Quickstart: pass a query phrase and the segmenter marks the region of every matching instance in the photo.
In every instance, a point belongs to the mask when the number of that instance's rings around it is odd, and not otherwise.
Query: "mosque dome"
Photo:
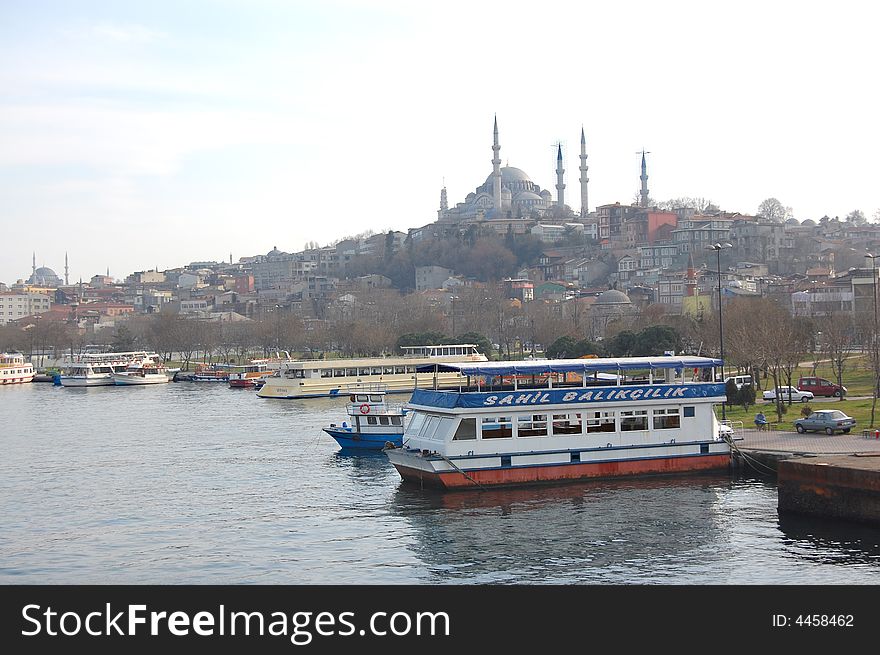
[[[631,304],[629,297],[624,292],[614,289],[608,289],[600,294],[594,303],[594,305],[612,305]]]
[[[817,226],[816,222],[812,219],[805,219],[802,223],[801,225],[806,226]]]
[[[799,220],[793,217],[788,219],[785,222],[785,224],[790,225],[799,225],[801,224]]]
[[[518,168],[508,166],[508,167],[501,167],[502,186],[510,186],[510,183],[517,182],[523,182],[530,183],[531,181],[529,177],[525,172]],[[492,185],[494,172],[488,176],[486,180],[486,185]]]
[[[62,280],[57,275],[54,270],[47,267],[38,267],[26,283],[41,286],[58,286],[62,284]]]
[[[542,197],[534,192],[526,191],[518,194],[516,199],[519,201],[529,200],[534,201],[541,201]]]

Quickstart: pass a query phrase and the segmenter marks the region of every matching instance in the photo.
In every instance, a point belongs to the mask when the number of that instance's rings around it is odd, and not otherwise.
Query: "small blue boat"
[[[389,408],[385,401],[387,390],[384,385],[361,385],[349,390],[349,404],[347,408],[348,420],[343,421],[341,425],[333,423],[322,429],[338,442],[342,449],[382,450],[389,442],[396,446],[402,445],[406,410],[402,408]]]

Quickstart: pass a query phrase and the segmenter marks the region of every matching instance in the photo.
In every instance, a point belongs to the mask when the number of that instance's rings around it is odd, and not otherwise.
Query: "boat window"
[[[612,411],[596,411],[587,413],[587,432],[591,433],[598,432],[616,432],[615,419],[615,413]]]
[[[304,379],[305,377],[305,370],[303,369],[299,369],[291,371],[293,373],[292,377],[299,379]]]
[[[365,376],[371,375],[370,374],[370,370],[371,369],[362,367],[357,369],[358,373],[358,375]]]
[[[390,425],[389,418],[386,416],[380,416],[379,419],[379,424],[382,425],[386,425],[384,426]]]
[[[368,402],[369,398],[370,397],[366,394],[358,394],[357,397],[357,402],[361,403],[365,403]]]
[[[476,418],[462,418],[459,424],[454,435],[453,440],[472,440],[476,439]]]
[[[574,413],[570,414],[553,414],[552,430],[554,435],[559,435],[582,434],[582,418],[580,413]]]
[[[346,370],[341,368],[336,368],[338,369],[333,369],[333,377],[344,377],[346,373]]]
[[[684,417],[694,417],[695,415],[695,407],[693,406],[685,406],[684,409]]]
[[[384,398],[380,395],[371,395],[369,396],[370,402],[377,403],[382,403]]]
[[[406,366],[405,369],[405,373],[410,374],[414,373],[415,371],[415,367],[411,366]]]
[[[503,416],[501,417],[483,417],[481,427],[481,439],[503,438],[512,437],[512,420],[510,416]]]
[[[356,401],[356,396],[355,394],[351,394],[350,397],[350,401],[351,403],[355,403]]]
[[[345,369],[345,375],[349,377],[357,377],[358,373],[356,368],[347,368],[349,369]]]
[[[632,410],[630,411],[621,411],[621,424],[620,431],[633,431],[648,430],[648,423],[647,410]]]
[[[371,372],[371,374],[376,375],[382,375],[383,370],[382,367],[372,367]]]
[[[373,416],[369,416],[368,415],[367,420],[368,425],[377,425],[377,417]]]
[[[402,426],[401,417],[399,416],[391,416],[391,421],[392,425],[398,426]]]
[[[328,378],[332,377],[332,369],[323,369],[322,368],[320,377],[323,378]]]
[[[419,433],[426,419],[426,415],[420,413],[416,413],[413,417],[410,423],[406,432],[408,436],[417,436]]]
[[[394,367],[392,366],[385,366],[387,367],[383,367],[383,374],[386,375],[390,375],[394,374]]]
[[[547,436],[547,414],[534,414],[532,415],[524,415],[518,416],[517,423],[517,436],[521,437],[540,436]]]
[[[394,369],[394,374],[400,375],[406,373],[406,367],[402,366],[395,366]]]
[[[431,439],[434,433],[439,425],[440,421],[440,417],[436,416],[429,416],[424,427],[421,432],[420,436],[426,439]]]
[[[673,429],[681,427],[679,408],[667,408],[665,409],[653,409],[653,429]]]

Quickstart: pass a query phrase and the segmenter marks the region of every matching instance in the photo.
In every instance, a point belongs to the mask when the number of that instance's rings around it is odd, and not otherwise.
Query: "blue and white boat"
[[[713,406],[725,400],[725,388],[720,375],[722,360],[688,356],[647,357],[445,364],[439,369],[455,371],[468,381],[458,391],[416,389],[407,405],[411,413],[401,447],[385,449],[385,453],[404,480],[449,489],[562,482],[589,478],[683,473],[727,468],[730,464],[731,436],[716,419]]]
[[[381,450],[389,444],[401,447],[403,435],[406,410],[402,408],[391,408],[386,403],[387,388],[382,385],[362,385],[349,390],[349,403],[347,407],[347,414],[349,418],[340,425],[333,423],[322,429],[335,439],[343,449]]]

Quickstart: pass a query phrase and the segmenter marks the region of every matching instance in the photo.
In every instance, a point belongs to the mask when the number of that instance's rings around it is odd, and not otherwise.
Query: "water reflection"
[[[551,580],[561,583],[616,583],[666,580],[665,561],[687,562],[688,553],[716,544],[721,539],[714,515],[718,491],[730,485],[728,476],[677,477],[586,482],[549,487],[447,492],[429,491],[401,484],[391,499],[392,511],[407,518],[415,538],[412,546],[415,555],[443,581],[458,582],[524,583]]]
[[[779,528],[784,536],[783,543],[789,552],[809,561],[830,564],[880,564],[880,529],[868,525],[844,521],[825,520],[789,513],[779,513]]]

